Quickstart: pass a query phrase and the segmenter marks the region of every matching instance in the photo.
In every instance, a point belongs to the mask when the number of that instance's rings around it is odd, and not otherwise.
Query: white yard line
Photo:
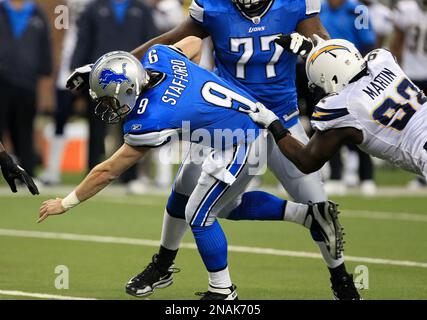
[[[18,291],[8,290],[0,290],[0,295],[14,296],[17,297],[19,296],[26,297],[43,299],[60,300],[98,300],[94,298],[78,297],[65,296],[59,295],[55,295],[39,293],[34,293]]]
[[[402,212],[397,213],[376,211],[360,210],[343,210],[342,217],[347,218],[372,219],[370,220],[386,220],[414,222],[427,222],[427,214],[408,213]]]
[[[158,240],[139,239],[133,238],[115,237],[88,235],[64,233],[44,232],[7,229],[0,229],[0,236],[4,236],[30,238],[79,241],[101,243],[137,245],[142,246],[157,247],[160,245]],[[230,252],[234,252],[256,254],[282,256],[303,258],[322,259],[321,254],[309,252],[284,250],[271,248],[266,248],[239,246],[230,245],[228,248]],[[357,262],[371,264],[411,267],[427,268],[427,262],[422,262],[365,257],[345,256],[346,261]],[[194,243],[182,243],[181,248],[192,249],[197,249]]]

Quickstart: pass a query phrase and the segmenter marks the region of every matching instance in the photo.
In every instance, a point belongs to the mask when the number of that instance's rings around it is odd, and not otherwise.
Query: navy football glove
[[[0,164],[2,173],[6,181],[9,185],[12,191],[12,192],[16,193],[17,191],[15,180],[17,179],[23,182],[28,188],[30,192],[34,195],[38,195],[39,191],[37,187],[32,179],[26,172],[26,171],[16,164],[10,156],[5,152],[0,152]]]

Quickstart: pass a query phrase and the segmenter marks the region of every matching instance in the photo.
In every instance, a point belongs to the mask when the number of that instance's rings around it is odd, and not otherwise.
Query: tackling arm
[[[338,150],[345,142],[352,142],[358,144],[362,143],[363,139],[363,133],[357,129],[350,127],[339,128],[322,131],[317,130],[306,146],[291,136],[290,131],[285,128],[283,124],[273,112],[261,104],[257,104],[257,110],[248,114],[252,120],[270,131],[274,138],[280,150],[290,161],[294,163],[301,172],[308,174],[319,170]]]
[[[284,155],[295,164],[300,171],[307,174],[317,171],[322,168],[325,163],[330,160],[343,144],[348,141],[353,142],[358,144],[362,142],[363,137],[361,132],[354,128],[341,128],[337,129],[332,129],[325,131],[316,131],[312,138],[310,140],[306,146],[290,135],[286,135],[277,142],[278,147]]]
[[[80,203],[92,197],[102,190],[147,153],[151,149],[142,147],[136,148],[125,144],[108,159],[95,167],[91,171],[72,193],[63,199],[59,198],[45,201],[40,209],[38,223],[41,222],[51,215],[57,215],[62,214]]]

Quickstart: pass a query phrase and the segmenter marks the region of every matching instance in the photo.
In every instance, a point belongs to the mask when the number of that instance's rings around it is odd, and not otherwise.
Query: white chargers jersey
[[[411,0],[399,1],[394,12],[395,25],[404,33],[405,40],[402,56],[402,67],[405,72],[412,80],[417,81],[427,80],[427,69],[423,66],[427,66],[427,10],[423,10],[417,2],[417,1]]]
[[[427,142],[427,99],[419,89],[410,80],[396,62],[393,56],[388,50],[378,49],[367,55],[368,74],[344,88],[339,94],[330,95],[321,101],[315,108],[312,118],[312,124],[314,128],[321,131],[340,128],[351,127],[363,132],[363,142],[358,146],[364,151],[373,156],[389,161],[395,165],[409,171],[419,174],[427,174],[427,152],[424,148]]]

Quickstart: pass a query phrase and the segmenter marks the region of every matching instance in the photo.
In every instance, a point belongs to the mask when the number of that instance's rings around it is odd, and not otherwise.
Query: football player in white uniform
[[[423,81],[427,81],[427,70],[421,66],[427,66],[427,0],[423,0],[422,5],[414,0],[406,0],[398,2],[394,14],[394,22],[395,26],[394,35],[391,45],[391,50],[401,64],[404,71],[414,82]]]
[[[412,0],[405,0],[398,3],[394,12],[394,36],[392,39],[390,47],[392,52],[397,58],[399,63],[401,63],[403,70],[419,88],[425,92],[427,91],[427,69],[419,67],[427,65],[427,1],[425,0],[419,2]],[[422,176],[410,182],[410,187],[417,187],[426,186],[426,180]]]
[[[314,172],[323,166],[334,154],[339,147],[346,142],[353,142],[362,150],[376,157],[386,160],[405,170],[422,175],[427,174],[427,99],[423,92],[416,86],[402,70],[391,53],[383,49],[374,50],[364,58],[351,42],[339,39],[323,41],[318,37],[318,43],[311,51],[306,62],[306,70],[311,86],[321,87],[328,95],[316,106],[312,118],[312,125],[317,130],[307,145],[303,145],[282,126],[274,114],[262,106],[258,106],[259,111],[250,115],[252,119],[270,129],[281,151],[304,173]]]

